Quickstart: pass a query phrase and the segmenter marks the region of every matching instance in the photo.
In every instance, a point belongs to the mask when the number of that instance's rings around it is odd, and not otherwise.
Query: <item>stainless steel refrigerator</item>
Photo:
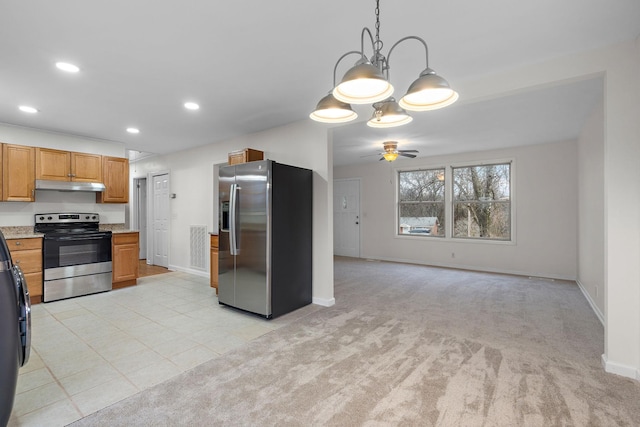
[[[312,297],[312,171],[267,160],[221,167],[219,171],[219,271],[218,295],[219,303],[270,318],[284,314],[311,303]]]

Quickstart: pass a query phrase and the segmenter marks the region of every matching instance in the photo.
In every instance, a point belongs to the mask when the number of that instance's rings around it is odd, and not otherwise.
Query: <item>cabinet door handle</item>
[[[20,243],[22,242],[18,241],[14,243],[18,246],[22,244]]]

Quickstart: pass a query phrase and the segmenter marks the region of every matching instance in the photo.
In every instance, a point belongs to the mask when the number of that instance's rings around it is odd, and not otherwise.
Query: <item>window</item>
[[[406,171],[399,171],[398,233],[405,235],[422,236],[438,236],[443,237],[445,233],[445,168],[424,170]]]
[[[510,181],[511,163],[504,164],[498,164],[452,168],[453,184],[452,194],[453,222],[453,237],[498,240],[511,240],[511,220]]]

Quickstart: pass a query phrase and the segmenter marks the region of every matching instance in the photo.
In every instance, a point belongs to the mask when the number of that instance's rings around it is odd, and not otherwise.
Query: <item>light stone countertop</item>
[[[34,233],[34,226],[2,226],[0,229],[4,235],[5,239],[10,239],[33,238],[40,238],[45,235],[41,233]]]

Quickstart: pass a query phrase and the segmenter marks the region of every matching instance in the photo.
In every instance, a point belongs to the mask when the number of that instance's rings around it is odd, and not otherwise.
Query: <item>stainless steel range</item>
[[[35,232],[44,234],[43,245],[44,290],[43,301],[47,302],[105,291],[112,290],[112,274],[111,231],[99,231],[99,215],[95,213],[46,213],[35,215]]]

